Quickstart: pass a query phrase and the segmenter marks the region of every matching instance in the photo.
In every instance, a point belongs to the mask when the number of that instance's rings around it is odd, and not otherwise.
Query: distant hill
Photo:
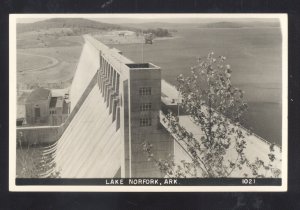
[[[245,27],[248,25],[238,23],[230,22],[217,22],[213,23],[209,23],[202,25],[202,27],[209,28],[238,28]]]
[[[111,30],[128,29],[130,27],[126,27],[115,24],[112,24],[95,21],[81,18],[52,18],[54,19],[49,19],[32,23],[21,23],[17,24],[17,33],[21,33],[26,32],[40,30],[45,29],[45,30],[53,28],[68,28],[75,29],[80,33],[84,33],[97,30]],[[131,30],[135,30],[132,28],[130,28]]]
[[[182,28],[189,27],[193,24],[184,24],[178,23],[160,22],[147,22],[143,23],[124,23],[120,24],[121,26],[137,28],[144,30],[151,29],[155,29],[160,28],[164,29],[171,30],[178,28]],[[196,28],[197,25],[198,24],[194,24]]]
[[[188,23],[180,23],[160,22],[156,22],[134,23],[121,23],[122,26],[138,28],[145,30],[146,29],[162,28],[170,30],[170,31],[179,29],[180,27],[181,29],[188,28],[242,28],[251,27],[255,28],[272,27],[280,27],[280,25],[279,21],[275,22],[270,22],[257,20],[237,21],[217,21],[212,20],[211,22],[203,22],[199,21],[199,23],[195,22],[195,21]]]
[[[280,26],[279,22],[266,22],[254,21],[252,22],[219,22],[207,23],[199,25],[200,28],[236,28],[253,27],[280,27]]]

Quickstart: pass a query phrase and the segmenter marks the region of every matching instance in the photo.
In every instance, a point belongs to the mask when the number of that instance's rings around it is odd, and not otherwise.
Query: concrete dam
[[[51,159],[50,164],[53,165],[52,169],[41,176],[48,177],[53,171],[58,171],[61,178],[105,178],[122,177],[126,178],[137,177],[165,177],[153,161],[149,161],[142,147],[143,142],[151,142],[154,156],[158,159],[167,159],[173,156],[176,163],[182,160],[191,161],[192,157],[183,144],[169,130],[162,111],[162,104],[171,104],[171,101],[178,100],[179,95],[175,87],[161,79],[161,68],[151,63],[136,63],[125,57],[118,49],[110,48],[88,35],[84,35],[85,42],[70,91],[71,109],[71,114],[62,127],[61,135],[55,143],[44,151],[44,155]],[[245,152],[253,160],[257,156],[264,160],[268,160],[269,143],[254,134],[247,138],[247,148]],[[192,122],[188,115],[179,115],[180,123],[198,138],[202,136],[200,127]],[[281,157],[280,147],[275,147],[276,154]],[[275,164],[278,168],[282,168],[279,159]],[[237,172],[231,176],[239,177],[242,175]],[[229,154],[227,158],[236,158]]]

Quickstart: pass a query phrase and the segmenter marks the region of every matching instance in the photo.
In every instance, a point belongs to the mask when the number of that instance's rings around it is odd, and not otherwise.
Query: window
[[[143,127],[147,126],[151,126],[151,118],[141,118],[140,121],[140,126]]]
[[[144,87],[139,89],[139,94],[142,95],[151,95],[151,87]]]
[[[40,108],[39,107],[35,107],[34,111],[35,109],[35,117],[40,117],[41,116],[40,112]]]
[[[151,110],[152,106],[152,104],[150,103],[144,103],[140,105],[140,111],[147,111]]]

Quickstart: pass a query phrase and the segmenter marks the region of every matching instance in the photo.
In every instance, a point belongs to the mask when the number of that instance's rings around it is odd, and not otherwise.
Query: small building
[[[68,117],[69,111],[69,103],[66,102],[63,97],[52,97],[50,101],[50,109],[49,124],[52,125],[59,125],[63,123],[66,119]]]
[[[145,44],[153,44],[153,41],[154,37],[152,33],[148,34],[145,34],[144,38],[145,36]]]
[[[25,112],[25,104],[19,104],[17,106],[17,118],[16,122],[17,126],[22,126],[26,124],[26,122],[25,117],[26,119]],[[19,101],[18,101],[18,103],[23,103]],[[23,102],[25,103],[25,101]]]
[[[54,91],[54,98],[52,95],[52,91],[48,89],[44,88],[37,88],[31,92],[27,99],[25,104],[26,114],[26,123],[29,125],[59,125],[63,123],[66,119],[69,113],[69,104],[67,98],[59,95]]]
[[[123,36],[124,37],[125,36],[125,32],[121,32],[120,31],[119,36]]]
[[[25,118],[17,118],[16,123],[17,126],[22,126],[24,124]]]
[[[48,89],[42,88],[38,88],[34,90],[33,90],[29,96],[28,97],[25,104],[26,114],[26,120],[28,124],[47,124],[49,120],[49,105],[51,98],[51,91]]]

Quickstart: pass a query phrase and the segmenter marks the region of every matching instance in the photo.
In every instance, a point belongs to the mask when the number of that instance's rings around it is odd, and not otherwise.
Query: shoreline
[[[144,36],[136,36],[132,35],[128,36],[108,35],[94,35],[94,38],[104,43],[109,45],[112,44],[116,45],[129,44],[140,44],[145,43],[145,40]],[[183,38],[179,36],[172,36],[170,37],[159,37],[153,38],[153,42],[160,41],[177,39],[178,38]]]
[[[181,38],[183,37],[179,36],[172,36],[170,37],[159,37],[152,39],[155,41],[168,40],[176,39]]]

